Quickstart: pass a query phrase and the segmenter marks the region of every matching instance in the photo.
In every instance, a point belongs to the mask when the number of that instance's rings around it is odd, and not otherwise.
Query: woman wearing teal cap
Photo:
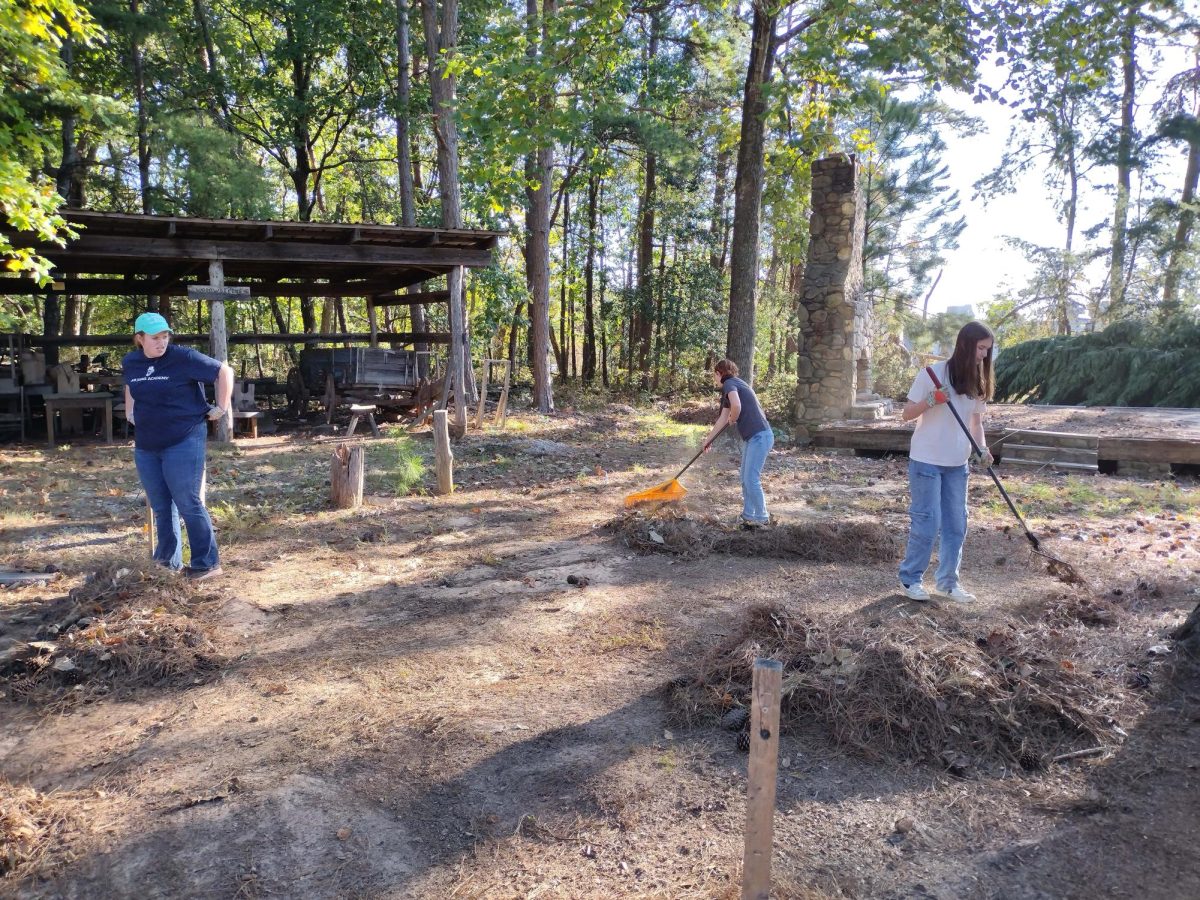
[[[135,426],[135,464],[156,520],[157,537],[154,558],[158,564],[176,571],[183,567],[179,517],[183,518],[192,555],[185,574],[195,580],[217,576],[221,571],[215,535],[203,498],[206,463],[207,419],[217,420],[229,414],[234,374],[230,366],[190,348],[170,344],[171,328],[163,316],[147,311],[135,321],[134,348],[122,361],[127,420]],[[203,384],[215,384],[216,406],[207,403]]]

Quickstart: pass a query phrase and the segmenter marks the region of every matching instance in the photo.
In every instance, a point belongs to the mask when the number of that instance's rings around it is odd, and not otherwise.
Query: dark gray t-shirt
[[[756,434],[770,427],[753,390],[746,382],[735,376],[730,376],[723,379],[721,387],[722,396],[721,407],[728,408],[730,404],[728,395],[735,390],[738,394],[741,406],[741,411],[736,423],[740,434],[743,440],[748,440]]]

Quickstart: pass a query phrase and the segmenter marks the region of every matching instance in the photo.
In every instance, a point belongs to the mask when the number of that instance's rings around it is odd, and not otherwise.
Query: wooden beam
[[[407,306],[431,303],[443,303],[449,301],[450,295],[448,290],[440,290],[408,294],[385,294],[370,299],[370,304],[376,307]]]
[[[421,248],[356,244],[291,243],[287,244],[237,241],[102,236],[85,232],[65,249],[52,244],[37,244],[35,248],[64,272],[95,272],[102,261],[135,260],[150,262],[166,259],[177,261],[220,258],[227,267],[241,263],[273,262],[293,265],[316,264],[349,264],[367,267],[410,265],[483,267],[492,264],[492,253],[489,249],[459,248],[440,245]],[[30,242],[22,241],[21,246],[30,246]]]
[[[0,277],[0,296],[15,295],[45,295],[53,291],[86,296],[132,296],[166,294],[172,296],[185,296],[189,285],[199,282],[181,282],[181,278],[204,265],[202,260],[186,267],[176,266],[154,279],[110,278],[68,278],[61,282],[61,288],[41,287],[27,278]],[[419,269],[374,280],[331,282],[307,282],[256,281],[245,279],[227,279],[226,286],[250,287],[253,297],[366,297],[375,294],[390,296],[387,292],[426,280],[431,277],[425,269]]]
[[[1100,437],[1097,455],[1100,460],[1112,461],[1186,464],[1191,465],[1200,465],[1200,440],[1172,439],[1152,439],[1109,437]]]
[[[370,333],[331,333],[315,334],[293,333],[287,334],[269,333],[265,334],[232,334],[227,337],[228,344],[290,344],[346,342],[369,343],[371,339]],[[79,335],[47,337],[28,335],[26,339],[27,343],[39,346],[99,347],[112,346],[132,346],[131,335]],[[420,343],[447,344],[451,341],[448,333],[415,332],[380,333],[377,340],[382,344],[407,344]],[[183,334],[172,334],[172,342],[188,344],[206,344],[209,340],[209,334]]]

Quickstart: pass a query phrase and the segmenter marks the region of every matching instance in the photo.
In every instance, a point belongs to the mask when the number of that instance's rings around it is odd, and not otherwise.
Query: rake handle
[[[724,431],[728,426],[728,421],[713,437],[712,440],[702,445],[701,448],[676,475],[673,480],[680,478],[687,470],[715,441]]]
[[[1040,551],[1040,541],[1030,530],[990,464],[987,471],[1011,511],[1021,526],[1027,538],[1035,550]],[[968,439],[975,454],[982,456],[982,451],[972,434],[950,399],[946,404],[950,411]],[[932,380],[936,389],[941,390],[943,386],[930,366],[926,366],[925,370]]]

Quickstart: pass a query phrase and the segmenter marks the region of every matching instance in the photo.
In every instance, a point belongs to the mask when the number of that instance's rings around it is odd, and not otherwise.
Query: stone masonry
[[[837,155],[816,161],[812,167],[812,207],[809,250],[800,294],[798,382],[794,409],[798,440],[810,438],[821,423],[849,418],[875,417],[877,404],[871,402],[869,337],[872,324],[870,305],[863,291],[864,202],[857,181],[857,167],[853,156]]]

